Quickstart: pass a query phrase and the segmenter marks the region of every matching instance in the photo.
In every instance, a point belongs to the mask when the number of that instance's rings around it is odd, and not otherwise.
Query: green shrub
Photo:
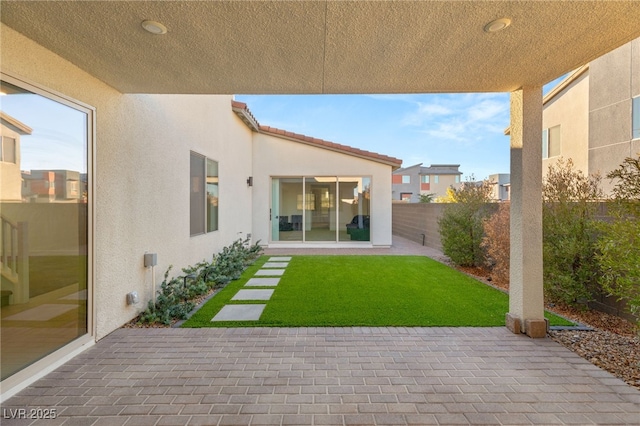
[[[435,197],[436,194],[432,193],[427,193],[429,194],[421,194],[419,195],[420,199],[420,203],[430,203],[434,201]]]
[[[560,159],[555,165],[551,165],[543,182],[543,258],[544,290],[548,300],[570,304],[584,303],[592,298],[593,292],[597,290],[599,270],[595,257],[597,237],[595,215],[598,206],[597,202],[604,197],[599,185],[600,179],[599,175],[586,176],[574,168],[572,160]]]
[[[625,300],[630,308],[631,313],[640,319],[640,155],[638,159],[626,158],[620,167],[606,176],[611,179],[618,179],[613,191],[615,202],[609,210],[613,222],[601,224],[602,234],[597,243],[598,250],[597,259],[601,269],[600,284],[605,291],[621,300]]]
[[[484,261],[484,254],[481,244],[484,235],[483,220],[490,214],[491,210],[488,204],[491,200],[492,185],[489,181],[473,182],[473,176],[458,189],[449,188],[448,192],[453,202],[446,205],[442,215],[438,222],[440,235],[444,254],[448,256],[453,263],[462,266],[480,266]]]
[[[212,287],[225,285],[232,280],[238,279],[244,270],[260,256],[262,249],[259,245],[259,241],[253,245],[249,245],[249,239],[243,241],[237,240],[213,257],[212,262],[202,261],[192,266],[185,267],[181,270],[185,275],[168,279],[172,266],[168,268],[164,275],[164,279],[160,287],[160,291],[156,298],[155,304],[150,299],[146,310],[139,316],[139,323],[159,323],[168,325],[177,320],[186,319],[188,315],[193,309],[195,305],[191,300],[207,293]]]
[[[185,319],[194,306],[189,300],[189,291],[182,277],[176,277],[169,279],[169,274],[172,268],[171,265],[164,274],[164,279],[160,287],[160,291],[156,298],[155,304],[150,300],[146,311],[141,314],[140,318],[140,322],[147,323],[161,323],[169,326],[174,319]]]

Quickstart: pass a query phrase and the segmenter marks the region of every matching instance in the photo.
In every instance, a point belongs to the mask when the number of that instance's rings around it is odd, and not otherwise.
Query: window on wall
[[[456,175],[455,178],[455,183],[460,183],[460,175]]]
[[[219,195],[218,180],[218,163],[198,153],[190,152],[190,236],[198,235],[218,230],[218,199]]]
[[[636,96],[638,97],[633,98],[632,109],[632,136],[634,140],[640,138],[640,96]]]
[[[428,175],[422,175],[421,178],[421,183],[430,183],[430,176]]]
[[[16,164],[16,139],[11,137],[4,136],[0,136],[0,161],[5,162]]]
[[[435,184],[439,183],[439,175],[434,175],[434,183],[437,183]]]
[[[543,130],[542,139],[542,156],[544,159],[552,157],[559,156],[561,151],[561,129],[560,125]]]
[[[402,182],[403,184],[407,184],[411,183],[411,179],[410,175],[403,175],[402,178]]]

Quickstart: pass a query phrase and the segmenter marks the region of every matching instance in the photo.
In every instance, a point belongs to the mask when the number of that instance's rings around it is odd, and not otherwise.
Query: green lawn
[[[436,261],[420,256],[294,256],[269,302],[236,302],[230,300],[269,257],[263,256],[243,274],[239,280],[231,283],[209,301],[185,323],[182,327],[277,326],[501,326],[505,324],[505,314],[508,310],[508,299],[507,295]],[[214,315],[227,303],[266,303],[266,307],[259,321],[210,322]],[[552,325],[569,325],[573,324],[551,314],[546,314]]]

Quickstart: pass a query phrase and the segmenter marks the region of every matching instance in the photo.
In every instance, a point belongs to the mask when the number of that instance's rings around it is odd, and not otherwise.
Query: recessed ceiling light
[[[484,26],[484,31],[488,33],[493,33],[498,32],[510,26],[512,21],[508,18],[501,18],[492,21],[488,23]]]
[[[141,24],[144,29],[149,32],[153,34],[159,35],[167,33],[167,27],[162,24],[156,21],[148,20],[144,20]]]

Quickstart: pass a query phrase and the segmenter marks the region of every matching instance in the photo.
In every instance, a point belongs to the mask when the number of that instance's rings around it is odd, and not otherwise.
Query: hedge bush
[[[595,218],[595,214],[598,206],[597,202],[603,199],[603,193],[600,187],[600,177],[596,175],[586,176],[575,168],[571,159],[565,160],[561,159],[549,167],[548,173],[543,180],[543,270],[545,295],[549,301],[562,302],[572,305],[583,304],[590,300],[598,287],[599,268],[596,259],[597,228]]]
[[[444,254],[448,256],[453,263],[462,266],[478,266],[484,263],[484,254],[481,245],[484,235],[483,220],[490,215],[491,209],[488,203],[491,201],[492,183],[486,180],[479,183],[469,180],[461,185],[459,189],[450,188],[448,192],[453,202],[447,204],[441,217],[438,221],[439,231]]]
[[[616,201],[610,208],[610,215],[614,220],[610,223],[602,223],[600,227],[602,234],[597,243],[599,252],[596,256],[601,268],[600,284],[605,291],[620,300],[625,300],[630,308],[631,313],[640,319],[640,153],[638,158],[626,158],[620,167],[607,175],[608,179],[617,180],[613,193]]]
[[[260,256],[262,249],[257,243],[250,245],[248,240],[235,240],[230,246],[224,247],[220,253],[214,254],[211,262],[204,260],[192,266],[185,267],[181,271],[186,275],[170,278],[169,276],[172,266],[167,269],[155,302],[149,301],[146,309],[139,317],[139,322],[148,324],[157,323],[168,325],[177,320],[186,319],[188,315],[193,309],[195,305],[192,300],[209,292],[212,288],[225,285],[232,280],[238,279],[244,270]]]

